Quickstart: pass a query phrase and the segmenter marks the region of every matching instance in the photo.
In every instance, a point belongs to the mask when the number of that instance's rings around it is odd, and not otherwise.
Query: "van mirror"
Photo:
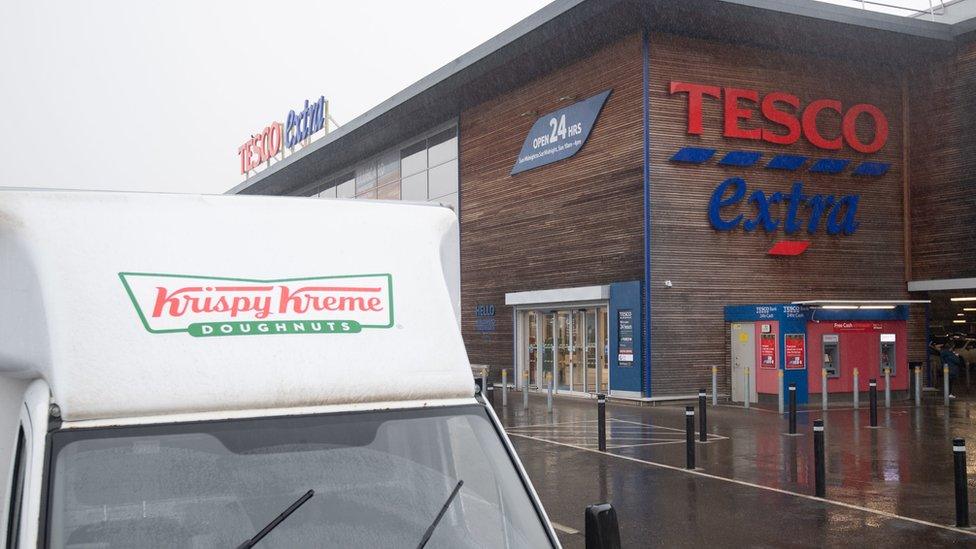
[[[617,516],[613,506],[609,503],[587,505],[585,512],[585,549],[620,549],[621,546]]]

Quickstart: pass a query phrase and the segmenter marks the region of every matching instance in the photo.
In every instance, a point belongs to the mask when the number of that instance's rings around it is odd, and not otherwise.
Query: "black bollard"
[[[698,398],[699,396],[699,439],[702,443],[707,441],[707,433],[706,404],[706,393],[705,389],[699,389]]]
[[[822,498],[825,497],[825,465],[824,428],[822,419],[818,419],[814,421],[814,442],[815,464],[815,495]]]
[[[869,379],[869,394],[870,416],[870,427],[877,427],[877,383],[876,379]]]
[[[956,522],[957,527],[969,527],[968,490],[967,484],[966,461],[966,453],[965,440],[961,438],[954,438],[953,443],[955,494]]]
[[[605,409],[606,405],[606,398],[605,394],[597,394],[598,412],[598,443],[599,451],[604,452],[606,451],[606,413]]]
[[[687,469],[695,469],[695,450],[694,427],[694,406],[687,406],[685,414],[686,416],[686,429]]]
[[[797,412],[796,407],[796,383],[790,383],[788,388],[789,394],[789,434],[796,434],[796,416]]]

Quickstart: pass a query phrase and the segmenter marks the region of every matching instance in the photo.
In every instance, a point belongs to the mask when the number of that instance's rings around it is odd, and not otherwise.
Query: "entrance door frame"
[[[522,373],[528,362],[528,342],[526,336],[528,313],[534,313],[536,317],[535,327],[536,331],[536,374],[533,378],[540,382],[544,379],[545,350],[544,329],[544,321],[549,322],[553,334],[552,343],[552,364],[554,393],[590,395],[600,392],[609,394],[609,357],[599,342],[608,337],[606,327],[601,328],[600,317],[595,316],[594,334],[597,340],[594,344],[595,359],[597,367],[594,378],[597,388],[588,387],[586,380],[586,361],[585,346],[588,341],[586,337],[587,314],[580,315],[583,319],[581,330],[584,348],[582,364],[572,363],[567,374],[572,382],[575,367],[584,368],[583,390],[559,389],[558,369],[560,340],[558,330],[558,313],[567,311],[572,312],[579,310],[597,310],[596,314],[604,316],[602,326],[609,326],[609,302],[601,302],[597,301],[547,306],[534,306],[516,307],[514,312],[515,348],[515,365],[516,387],[521,388],[524,383]],[[545,383],[535,383],[536,390],[544,392],[546,388]],[[601,363],[607,372],[606,381],[602,377]]]

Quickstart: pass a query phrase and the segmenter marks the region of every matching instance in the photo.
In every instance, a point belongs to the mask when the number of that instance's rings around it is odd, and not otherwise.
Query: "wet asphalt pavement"
[[[596,400],[566,397],[555,399],[551,417],[546,411],[544,396],[530,394],[530,409],[523,412],[521,393],[511,392],[508,407],[495,406],[565,546],[583,547],[583,510],[588,503],[611,501],[618,512],[623,547],[726,546],[774,547],[869,546],[976,546],[976,534],[955,529],[951,445],[952,436],[967,438],[970,508],[976,512],[976,429],[976,401],[960,398],[948,410],[933,398],[917,408],[905,401],[896,401],[890,410],[879,408],[879,428],[871,429],[865,401],[859,411],[843,406],[824,413],[817,408],[798,412],[797,436],[787,436],[788,421],[775,410],[718,405],[707,409],[709,442],[696,444],[697,474],[684,470],[686,456],[684,404],[643,408],[627,404],[608,404],[608,453],[597,452]],[[812,421],[825,418],[827,466],[827,502],[814,497]]]

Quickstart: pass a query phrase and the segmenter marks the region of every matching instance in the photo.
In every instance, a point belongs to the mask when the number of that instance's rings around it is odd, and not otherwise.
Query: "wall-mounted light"
[[[958,324],[962,324],[966,323],[966,320],[953,320],[953,323]]]
[[[879,310],[891,310],[896,307],[893,305],[862,305],[858,308],[862,309]]]
[[[963,311],[970,312],[976,312],[976,308],[972,307],[968,307],[970,308],[964,308]]]
[[[963,317],[965,316],[964,313],[957,313],[956,316],[959,317]]]
[[[671,280],[666,280],[664,283],[665,287],[668,288],[669,288],[673,287],[673,284]]]
[[[951,301],[955,302],[976,301],[976,296],[972,296],[970,297],[958,297],[950,298]]]
[[[821,309],[830,310],[854,310],[858,309],[858,305],[824,305]]]

